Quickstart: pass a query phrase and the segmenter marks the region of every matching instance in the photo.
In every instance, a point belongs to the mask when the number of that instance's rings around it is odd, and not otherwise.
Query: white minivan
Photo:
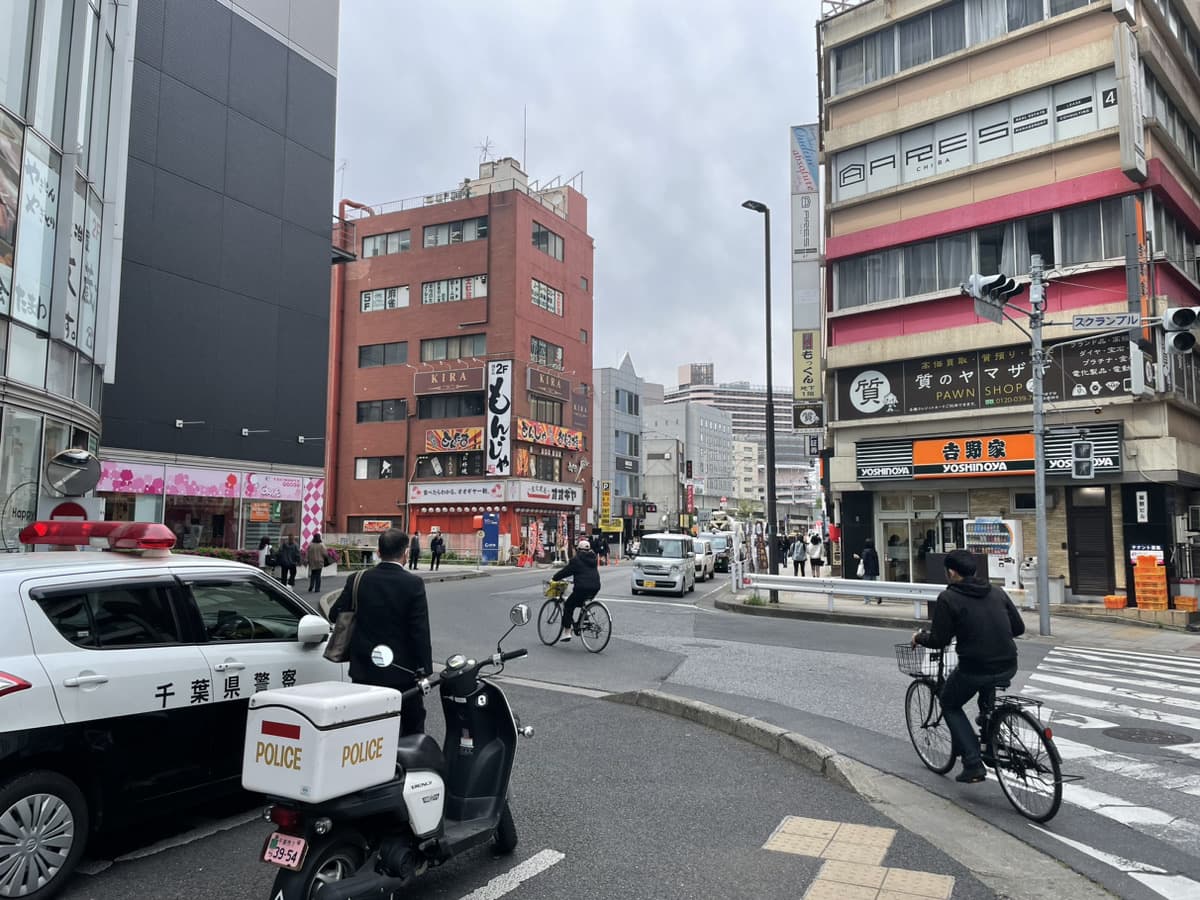
[[[638,553],[634,560],[631,575],[631,591],[635,596],[645,591],[661,591],[674,593],[679,597],[695,589],[696,573],[693,540],[689,535],[672,533],[656,533],[642,536]]]

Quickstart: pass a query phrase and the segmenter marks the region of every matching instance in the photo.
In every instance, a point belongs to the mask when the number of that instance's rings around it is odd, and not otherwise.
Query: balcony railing
[[[370,215],[379,215],[424,207],[513,190],[520,191],[535,200],[561,218],[567,219],[567,212],[564,205],[555,203],[543,195],[543,190],[515,179],[506,179],[490,183],[463,185],[454,189],[373,205],[367,210],[352,210],[347,213],[355,219]],[[548,188],[544,190],[547,194],[555,188]]]
[[[349,221],[333,215],[331,232],[332,238],[332,262],[336,264],[357,260],[357,240],[356,235],[357,229],[355,221]]]

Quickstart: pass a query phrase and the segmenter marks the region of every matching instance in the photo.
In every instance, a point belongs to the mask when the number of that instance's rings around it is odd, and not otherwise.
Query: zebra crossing
[[[1064,784],[1063,802],[1115,821],[1193,857],[1200,857],[1200,818],[1194,798],[1200,797],[1200,659],[1144,652],[1058,645],[1043,658],[1021,687],[1019,694],[1042,701],[1042,718],[1052,727],[1065,771],[1085,776],[1082,781]],[[1144,882],[1162,896],[1177,900],[1200,898],[1200,883],[1181,876]]]

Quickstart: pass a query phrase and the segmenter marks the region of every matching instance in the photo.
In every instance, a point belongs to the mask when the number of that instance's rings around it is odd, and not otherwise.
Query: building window
[[[640,414],[640,400],[639,395],[624,389],[618,388],[614,390],[614,403],[617,411],[636,416]]]
[[[390,310],[408,307],[409,303],[409,285],[395,287],[383,288],[361,292],[361,312],[371,312],[385,310]]]
[[[585,276],[580,276],[580,286],[582,291],[587,292],[589,289],[589,279]]]
[[[561,371],[564,367],[564,352],[563,348],[536,337],[531,337],[530,359],[533,363]]]
[[[422,396],[418,398],[418,419],[434,419],[476,417],[484,415],[484,394],[480,392]]]
[[[401,231],[364,237],[362,243],[362,258],[368,258],[383,255],[391,255],[409,251],[411,247],[410,229]]]
[[[485,454],[481,450],[453,453],[422,454],[417,457],[415,469],[415,478],[426,478],[483,477],[486,471]]]
[[[563,293],[547,285],[536,279],[531,279],[531,293],[533,305],[559,316],[563,316]]]
[[[407,364],[407,342],[393,342],[359,346],[359,367],[363,368]]]
[[[443,338],[421,340],[421,362],[427,362],[468,358],[478,358],[486,355],[486,334],[474,334]]]
[[[588,331],[585,329],[580,329],[580,339],[581,343],[586,344],[588,343]]]
[[[556,425],[563,425],[563,406],[561,402],[530,395],[530,413],[532,418],[539,422]]]
[[[532,455],[530,459],[530,471],[531,477],[539,481],[556,482],[561,481],[561,459],[537,455]]]
[[[407,401],[403,399],[389,399],[387,400],[361,401],[357,403],[357,424],[405,421],[407,415]]]
[[[560,236],[534,221],[532,225],[532,243],[535,248],[561,262],[563,258],[563,240]]]
[[[488,221],[486,216],[424,227],[424,247],[428,248],[485,239],[488,233]]]
[[[636,458],[640,458],[640,436],[637,434],[623,431],[618,429],[614,431],[615,439],[614,444],[615,452],[621,455]]]
[[[487,297],[487,275],[476,275],[467,277],[446,279],[423,283],[422,288],[422,305],[435,304]]]
[[[355,480],[370,480],[400,478],[404,478],[404,456],[389,456],[387,457],[368,457],[355,459]]]

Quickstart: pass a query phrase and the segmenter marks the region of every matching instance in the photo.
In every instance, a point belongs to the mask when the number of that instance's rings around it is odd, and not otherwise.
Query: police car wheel
[[[74,869],[85,847],[89,824],[86,801],[78,787],[66,777],[50,771],[32,771],[0,783],[0,895],[23,900],[41,900],[57,894]]]
[[[282,900],[314,900],[326,884],[344,879],[354,874],[362,865],[365,858],[364,845],[355,833],[342,830],[341,835],[334,833],[322,838],[315,838],[309,848],[307,857],[302,867],[296,871],[281,870],[276,877],[270,897]]]

